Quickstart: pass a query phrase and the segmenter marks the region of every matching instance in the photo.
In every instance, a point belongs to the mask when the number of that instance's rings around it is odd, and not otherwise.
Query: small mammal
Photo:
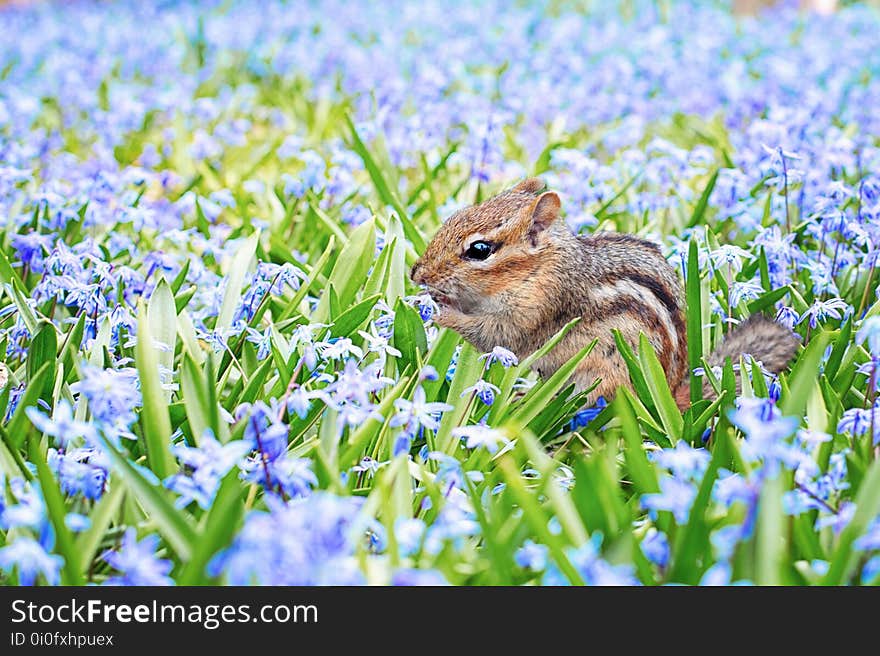
[[[584,237],[573,234],[560,216],[560,198],[538,179],[531,178],[484,202],[458,211],[445,222],[410,272],[414,283],[424,285],[439,308],[437,323],[456,331],[480,350],[489,352],[495,345],[507,347],[521,359],[536,351],[573,318],[583,318],[554,349],[534,364],[540,377],[549,376],[594,338],[599,341],[572,376],[577,391],[584,391],[599,378],[600,382],[587,398],[591,404],[601,395],[610,401],[619,387],[631,385],[626,365],[614,342],[612,330],[617,329],[635,350],[643,332],[654,348],[681,409],[689,405],[688,366],[683,290],[676,273],[655,244],[631,235],[603,232]],[[707,360],[712,367],[746,353],[761,361],[765,369],[776,374],[790,362],[800,344],[796,335],[782,325],[756,314],[733,330]]]

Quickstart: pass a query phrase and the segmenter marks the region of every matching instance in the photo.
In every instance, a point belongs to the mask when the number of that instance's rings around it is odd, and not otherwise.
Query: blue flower
[[[93,464],[92,459],[100,462],[101,458],[93,449],[79,449],[66,453],[62,453],[50,447],[47,456],[48,464],[51,470],[56,474],[62,491],[69,495],[80,494],[87,499],[95,500],[100,498],[104,493],[108,477],[108,471],[105,465]]]
[[[79,513],[70,512],[65,517],[65,524],[72,532],[76,533],[88,530],[91,527],[92,523],[91,519],[87,516]]]
[[[222,479],[230,469],[239,464],[244,456],[251,451],[251,445],[243,440],[231,441],[221,446],[208,429],[201,438],[198,447],[192,447],[182,444],[172,447],[172,452],[186,469],[186,473],[182,472],[171,476],[164,481],[164,486],[180,495],[174,504],[179,508],[185,507],[194,501],[204,510],[210,509]]]
[[[510,441],[504,433],[500,430],[492,428],[483,424],[478,424],[474,425],[462,427],[453,429],[452,435],[466,440],[465,446],[470,449],[483,447],[490,453],[494,454],[498,449],[499,445],[507,445]]]
[[[124,534],[119,549],[106,551],[101,557],[114,569],[118,571],[118,575],[110,577],[105,581],[105,585],[134,586],[165,586],[171,585],[175,583],[168,575],[172,567],[171,561],[157,557],[155,553],[159,544],[159,536],[149,535],[138,542],[135,528],[128,528]]]
[[[443,586],[447,586],[450,584],[438,570],[405,568],[395,571],[392,577],[391,586],[426,586],[430,587]]]
[[[60,571],[65,562],[61,556],[47,553],[43,546],[35,540],[27,536],[20,536],[0,549],[0,570],[10,574],[13,570],[17,570],[19,578],[19,585],[30,586],[34,584],[38,576],[42,575],[49,585],[58,585],[60,578]]]
[[[357,585],[365,582],[355,557],[357,546],[366,534],[370,521],[360,514],[364,499],[352,497],[337,497],[324,492],[286,502],[282,502],[272,496],[267,499],[269,512],[257,511],[249,513],[242,529],[231,546],[212,561],[209,567],[211,573],[224,576],[228,583],[234,585]]]
[[[518,365],[518,359],[514,353],[507,349],[496,345],[491,352],[483,354],[478,358],[481,360],[486,360],[486,367],[497,361],[504,367],[507,368]]]
[[[515,562],[521,567],[535,571],[543,571],[547,564],[548,548],[544,545],[535,543],[531,540],[526,540],[515,554]]]
[[[871,551],[875,550],[880,551],[880,517],[876,517],[871,523],[864,534],[854,541],[854,547],[859,550],[866,551]]]
[[[709,452],[703,448],[694,448],[681,439],[673,449],[668,449],[652,452],[651,457],[658,465],[670,470],[676,478],[700,482],[708,466],[710,458]]]
[[[42,432],[55,438],[55,444],[61,448],[67,448],[70,442],[78,438],[84,438],[88,441],[94,443],[96,434],[94,425],[75,420],[70,403],[65,399],[61,399],[58,403],[51,419],[34,407],[25,408],[25,412],[36,428]]]
[[[839,320],[852,314],[853,307],[840,298],[832,298],[825,300],[817,300],[802,314],[799,323],[809,319],[809,324],[811,328],[815,329],[818,325],[820,321],[823,321],[829,317]]]
[[[267,327],[262,333],[248,326],[247,331],[248,335],[247,340],[257,347],[257,360],[263,360],[271,354],[272,346],[272,327]]]
[[[426,530],[426,526],[423,520],[416,518],[399,518],[395,520],[394,529],[394,533],[400,554],[405,557],[410,556],[417,552],[424,538]]]
[[[640,548],[647,559],[660,567],[664,567],[668,564],[670,553],[670,549],[668,541],[665,535],[654,528],[650,528],[640,544]]]
[[[5,504],[0,500],[0,528],[7,530],[14,528],[30,528],[36,530],[48,522],[45,505],[42,495],[37,487],[26,483],[22,478],[13,478],[8,483],[13,497],[17,503],[11,504]],[[0,494],[0,499],[5,495]]]
[[[402,398],[395,399],[394,404],[397,412],[390,422],[390,426],[407,426],[409,434],[413,435],[420,426],[430,430],[438,430],[440,426],[439,418],[441,414],[454,408],[450,405],[442,402],[426,402],[426,394],[423,386],[418,386],[414,392],[412,401]]]
[[[79,393],[87,399],[89,409],[95,421],[102,423],[105,429],[130,426],[136,419],[135,409],[142,405],[136,370],[131,368],[113,369],[104,369],[92,366],[85,366],[82,370],[82,378],[70,386],[72,391]]]
[[[416,302],[420,317],[423,322],[427,322],[433,318],[437,311],[437,306],[429,294],[422,294],[416,297]]]
[[[730,584],[732,572],[731,566],[725,562],[718,562],[711,566],[704,574],[699,583],[700,586],[726,586]]]
[[[465,389],[461,394],[461,396],[465,396],[469,394],[473,394],[482,401],[485,405],[490,406],[494,403],[495,395],[500,392],[500,389],[496,386],[484,380],[479,380],[473,385]]]
[[[581,410],[576,413],[572,421],[572,430],[576,430],[585,426],[586,426],[601,414],[602,410],[607,407],[607,402],[603,396],[599,396],[594,405]]]
[[[667,476],[660,479],[661,492],[641,495],[641,506],[650,511],[652,518],[656,518],[656,513],[660,511],[668,511],[672,513],[677,523],[682,524],[686,523],[691,506],[696,496],[697,490],[693,483]]]
[[[853,408],[849,409],[844,412],[837,426],[837,433],[843,433],[848,432],[855,437],[859,437],[868,433],[873,428],[872,444],[877,445],[880,441],[880,416],[878,416],[878,409],[875,405],[872,409]]]
[[[880,555],[871,558],[867,561],[862,569],[861,580],[862,585],[875,585],[880,577]]]
[[[566,555],[587,586],[630,586],[641,585],[630,565],[611,565],[601,557],[596,538],[577,548],[570,548],[566,550]],[[558,568],[554,561],[547,568],[542,580],[543,585],[557,586],[571,584],[569,580]]]
[[[859,344],[866,344],[870,353],[875,357],[880,356],[880,315],[873,315],[864,320],[856,334],[856,342]]]

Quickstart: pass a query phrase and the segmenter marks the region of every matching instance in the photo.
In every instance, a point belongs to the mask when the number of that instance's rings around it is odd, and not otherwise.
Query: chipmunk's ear
[[[529,236],[533,238],[541,232],[549,227],[558,219],[561,206],[561,202],[557,193],[549,191],[540,195],[532,207],[531,214],[531,223],[528,232]]]
[[[536,195],[545,190],[546,186],[544,182],[541,179],[532,177],[534,178],[528,178],[522,181],[512,188],[512,192]]]

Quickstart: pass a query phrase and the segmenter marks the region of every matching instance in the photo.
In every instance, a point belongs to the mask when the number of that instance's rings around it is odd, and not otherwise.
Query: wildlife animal
[[[571,378],[579,392],[599,381],[587,400],[593,403],[600,395],[609,401],[621,386],[631,387],[627,368],[611,332],[616,329],[635,350],[642,332],[654,347],[680,409],[689,404],[688,367],[684,296],[678,276],[656,244],[632,235],[602,231],[588,236],[574,235],[560,215],[561,200],[554,191],[546,191],[542,180],[531,178],[486,201],[460,210],[447,219],[411,269],[411,279],[424,286],[438,307],[438,324],[453,329],[483,352],[501,345],[511,350],[521,359],[535,352],[573,318],[582,318],[548,354],[533,364],[540,377],[548,377],[586,345],[597,339],[596,347],[581,361]],[[721,365],[729,355],[736,362],[743,353],[760,361],[766,370],[776,374],[788,365],[800,343],[789,329],[758,314],[737,326],[706,359],[711,366]]]

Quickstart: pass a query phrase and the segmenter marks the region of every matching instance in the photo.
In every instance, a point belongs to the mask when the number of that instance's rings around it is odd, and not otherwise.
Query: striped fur
[[[426,285],[440,308],[438,322],[457,331],[484,352],[497,345],[507,346],[522,358],[534,352],[567,323],[578,316],[584,319],[547,355],[534,365],[543,377],[553,373],[587,343],[597,338],[597,345],[572,376],[578,390],[586,389],[599,379],[599,386],[590,396],[611,398],[620,385],[630,385],[627,370],[611,333],[616,328],[634,348],[638,348],[639,333],[644,333],[654,346],[671,383],[677,384],[686,374],[686,334],[682,312],[683,296],[678,278],[656,245],[628,234],[600,233],[587,237],[574,236],[559,216],[559,197],[551,192],[542,193],[541,181],[530,179],[509,191],[453,215],[438,232],[412,270],[413,281]],[[476,238],[498,245],[490,259],[479,262],[468,260],[463,254]]]
[[[577,317],[583,318],[551,352],[534,363],[539,375],[548,377],[593,339],[598,343],[571,377],[579,392],[599,381],[587,402],[603,396],[610,401],[620,386],[632,386],[627,370],[612,333],[616,329],[635,351],[642,333],[652,344],[681,409],[689,405],[687,349],[683,291],[677,275],[655,244],[631,235],[604,232],[585,237],[573,235],[559,215],[560,201],[554,192],[545,192],[540,180],[530,179],[481,204],[458,211],[445,222],[411,270],[412,281],[426,286],[439,307],[438,323],[456,331],[484,352],[503,345],[523,359],[541,347],[568,322]],[[799,342],[789,330],[769,320],[758,317],[748,320],[730,334],[708,360],[713,365],[748,352],[763,362],[766,369],[775,373],[784,368],[793,356]],[[477,239],[491,243],[496,248],[489,258],[479,262],[465,256],[470,245]]]

